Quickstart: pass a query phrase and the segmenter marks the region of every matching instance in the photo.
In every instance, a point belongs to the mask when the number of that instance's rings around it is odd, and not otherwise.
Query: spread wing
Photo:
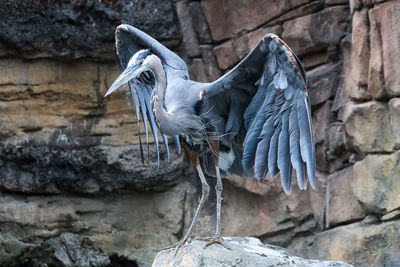
[[[126,24],[118,25],[115,33],[116,49],[116,55],[122,71],[126,68],[131,57],[140,50],[145,49],[149,49],[162,60],[168,83],[175,79],[188,79],[189,77],[186,64],[181,58],[149,35],[138,29]],[[128,83],[136,111],[140,149],[142,158],[144,162],[142,143],[140,135],[140,113],[142,117],[145,128],[146,141],[148,150],[148,121],[155,140],[157,155],[157,168],[159,165],[159,144],[156,125],[150,105],[150,100],[151,92],[154,86],[154,79],[151,74],[145,73],[139,80],[132,80]],[[167,136],[162,134],[163,139],[165,144],[169,161],[169,151],[168,147]],[[180,153],[179,137],[174,135],[173,139],[176,144],[178,149],[178,153]]]
[[[272,177],[281,172],[281,180],[284,191],[289,195],[291,188],[292,167],[296,170],[297,178],[300,189],[305,189],[307,184],[306,175],[313,189],[316,185],[315,172],[315,150],[313,141],[309,98],[306,89],[306,76],[303,66],[297,57],[284,42],[275,35],[269,33],[260,42],[255,49],[232,70],[211,84],[206,89],[206,96],[211,105],[216,105],[229,107],[226,118],[225,133],[236,133],[236,139],[241,135],[245,136],[243,144],[242,167],[247,174],[258,179],[264,179],[269,171]]]

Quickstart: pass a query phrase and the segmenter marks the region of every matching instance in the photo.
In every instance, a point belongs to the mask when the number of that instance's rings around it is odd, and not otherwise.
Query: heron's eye
[[[141,66],[143,64],[144,60],[140,60],[139,63]]]

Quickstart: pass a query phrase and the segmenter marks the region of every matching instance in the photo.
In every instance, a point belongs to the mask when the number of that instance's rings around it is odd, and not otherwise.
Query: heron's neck
[[[178,102],[174,102],[175,106],[164,105],[165,98],[167,87],[167,83],[166,74],[161,62],[158,58],[153,65],[151,70],[153,71],[155,78],[155,86],[152,93],[152,100],[151,105],[154,116],[159,129],[162,133],[170,136],[181,135],[181,134],[199,137],[203,137],[203,132],[204,126],[200,117],[192,113],[189,108],[185,107],[181,102],[178,109],[176,105]],[[179,101],[178,99],[168,98],[171,101]]]
[[[167,85],[166,75],[163,67],[160,60],[159,64],[154,64],[152,70],[154,74],[155,78],[155,84],[152,101],[152,110],[159,128],[162,133],[172,136],[177,134],[175,130],[176,123],[174,120],[172,115],[165,110],[164,104]]]
[[[157,97],[160,102],[164,102],[165,95],[167,86],[166,77],[166,75],[163,67],[162,66],[161,62],[158,64],[154,64],[152,67],[152,71],[155,77],[155,88],[154,86],[155,93]]]

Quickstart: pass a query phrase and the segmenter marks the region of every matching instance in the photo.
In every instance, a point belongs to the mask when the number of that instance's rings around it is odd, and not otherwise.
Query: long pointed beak
[[[104,97],[108,96],[110,94],[118,89],[118,88],[132,79],[135,78],[141,73],[140,68],[142,66],[138,65],[131,65],[133,66],[128,66],[123,72],[114,82],[110,87],[106,93]]]

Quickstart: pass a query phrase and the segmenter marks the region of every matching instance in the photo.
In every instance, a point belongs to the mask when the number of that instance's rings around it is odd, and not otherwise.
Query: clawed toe
[[[214,238],[213,238],[205,244],[205,247],[207,247],[213,244],[216,244],[217,243],[221,245],[226,248],[226,249],[231,250],[229,246],[227,246],[221,237],[216,237]]]
[[[179,249],[185,245],[186,243],[190,243],[191,239],[189,236],[185,236],[184,238],[175,244],[172,245],[164,248],[160,250],[165,250],[174,249],[174,255],[176,256],[177,253]]]
[[[226,249],[231,250],[229,246],[225,244],[222,237],[218,236],[214,236],[216,237],[197,238],[198,240],[207,241],[205,245],[205,248],[213,244],[219,244],[226,248]]]
[[[219,244],[223,246],[225,248],[229,250],[231,250],[231,248],[226,244],[225,243],[222,237],[218,236],[212,237],[194,237],[193,239],[187,236],[175,244],[172,245],[164,248],[160,250],[165,250],[174,249],[174,256],[176,256],[179,249],[183,247],[184,245],[189,243],[193,240],[199,240],[204,241],[206,242],[204,246],[204,248],[206,248],[213,244]]]

